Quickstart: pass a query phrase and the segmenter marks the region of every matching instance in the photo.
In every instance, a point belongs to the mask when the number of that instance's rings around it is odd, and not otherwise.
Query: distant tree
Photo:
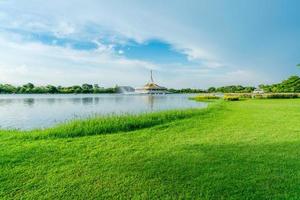
[[[67,89],[68,93],[82,93],[82,89],[81,86],[75,85],[76,86],[72,86],[68,88]]]
[[[46,87],[47,91],[47,93],[51,93],[52,94],[60,92],[59,91],[55,86],[51,85],[47,85]]]
[[[63,87],[59,85],[58,87],[57,85],[57,91],[58,93],[62,93]]]
[[[115,93],[117,89],[113,88],[107,88],[101,87],[97,84],[93,85],[89,84],[84,84],[81,86],[76,85],[68,87],[59,86],[57,87],[52,85],[42,86],[35,86],[31,83],[29,83],[22,86],[15,87],[15,86],[7,84],[0,84],[0,94],[10,94],[14,93],[25,94],[30,93],[34,94],[39,93],[41,94],[46,93],[53,93],[51,94],[60,93],[66,94],[75,93]]]
[[[32,89],[36,86],[33,85],[35,84],[29,83],[26,84],[22,86],[26,88]]]
[[[9,84],[0,84],[0,93],[11,94],[11,93],[15,93],[17,92],[17,88]]]
[[[298,76],[292,76],[285,80],[280,83],[269,85],[260,85],[260,89],[261,87],[265,92],[269,92],[286,93],[291,92],[291,93],[295,92],[299,93],[300,91],[300,77]]]
[[[254,91],[255,89],[255,87],[250,86],[246,87],[239,85],[230,85],[232,86],[227,86],[216,88],[217,93],[218,92],[227,93],[249,93]]]
[[[89,93],[93,92],[93,85],[87,84],[83,84],[82,87],[82,93]]]
[[[90,90],[93,89],[93,85],[87,84],[83,84],[82,87],[82,89],[86,90]]]
[[[210,87],[208,90],[209,94],[210,93],[216,92],[216,88],[214,87]]]
[[[185,88],[181,89],[174,89],[172,88],[167,90],[171,93],[203,93],[204,91],[200,89]]]

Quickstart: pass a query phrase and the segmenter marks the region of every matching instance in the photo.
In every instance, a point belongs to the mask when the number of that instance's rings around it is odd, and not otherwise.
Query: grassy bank
[[[15,130],[8,131],[2,130],[2,135],[5,135],[9,137],[14,137],[32,139],[62,138],[69,138],[87,136],[116,133],[123,132],[128,132],[136,130],[143,129],[172,122],[173,121],[180,120],[193,117],[195,116],[206,115],[209,113],[219,109],[222,107],[222,102],[221,101],[213,103],[207,106],[207,108],[191,109],[164,111],[153,113],[133,114],[102,116],[90,117],[92,118],[74,120],[54,126],[53,128],[39,129],[27,131],[21,131]]]
[[[289,99],[287,100],[249,100],[234,102],[222,102],[202,111],[188,111],[187,116],[183,112],[175,117],[166,113],[162,115],[167,117],[145,117],[141,126],[125,125],[115,130],[113,135],[98,131],[102,125],[87,131],[79,127],[96,127],[98,118],[94,123],[88,122],[72,123],[47,130],[25,133],[4,131],[0,135],[0,198],[5,199],[84,199],[127,199],[131,198],[140,199],[260,199],[297,199],[300,195],[300,162],[299,158],[300,140],[300,99]],[[136,122],[139,118],[132,118],[130,124]],[[120,124],[127,123],[124,117]]]

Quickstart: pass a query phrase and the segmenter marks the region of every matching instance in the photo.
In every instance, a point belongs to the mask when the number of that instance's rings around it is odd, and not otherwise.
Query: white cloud
[[[184,8],[166,10],[150,2],[133,1],[125,4],[118,1],[81,0],[65,1],[58,0],[46,1],[42,3],[38,0],[18,1],[12,0],[0,5],[5,7],[0,14],[0,27],[9,28],[16,28],[34,32],[50,32],[60,37],[88,37],[99,47],[95,51],[80,51],[68,48],[49,46],[37,43],[24,42],[18,35],[8,35],[0,34],[0,82],[23,83],[32,81],[39,84],[77,84],[85,82],[103,84],[108,87],[117,84],[137,86],[143,84],[148,78],[148,69],[154,69],[158,71],[158,79],[162,84],[172,87],[205,87],[213,85],[244,83],[256,83],[257,77],[255,73],[233,65],[218,52],[216,48],[212,48],[206,38],[202,36],[203,31],[196,26],[190,24],[189,20],[178,17],[178,13],[184,14]],[[173,45],[175,49],[187,55],[189,60],[195,62],[197,66],[174,66],[158,65],[140,60],[129,60],[121,56],[125,53],[121,50],[115,55],[113,51],[114,43],[126,43],[128,38],[141,43],[149,39],[157,38],[168,42]],[[113,44],[107,45],[100,42],[103,36],[101,30],[112,35],[111,40]]]
[[[69,35],[75,33],[75,31],[76,31],[74,26],[70,23],[62,21],[63,22],[59,22],[57,27],[56,28],[55,30],[54,28],[54,32],[56,36],[61,37]]]
[[[106,86],[112,86],[116,84],[128,84],[139,85],[144,83],[143,76],[149,67],[153,67],[152,63],[136,60],[130,60],[113,55],[109,48],[102,48],[92,51],[81,51],[67,48],[43,45],[44,44],[18,41],[9,41],[0,37],[0,82],[6,82],[16,84],[22,84],[28,82],[33,82],[37,84],[62,84],[67,85],[74,84],[78,84],[86,82],[91,83],[99,83]]]
[[[28,42],[23,41],[19,38],[12,40],[2,35],[0,38],[0,82],[16,84],[23,84],[30,82],[37,84],[69,85],[87,83],[97,83],[107,87],[117,85],[124,85],[139,86],[145,83],[149,79],[148,74],[150,68],[155,70],[155,78],[159,83],[168,87],[193,87],[204,88],[217,85],[244,83],[256,83],[259,78],[254,72],[239,70],[220,73],[215,68],[199,66],[170,65],[166,64],[160,65],[156,65],[152,63],[139,60],[131,60],[115,54],[111,48],[99,43],[99,48],[92,51],[82,51],[61,47],[44,45],[40,43]]]

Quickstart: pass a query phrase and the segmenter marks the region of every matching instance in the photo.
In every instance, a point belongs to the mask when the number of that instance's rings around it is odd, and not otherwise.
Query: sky
[[[220,86],[237,84],[254,86],[278,82],[292,75],[300,75],[300,70],[296,66],[300,61],[300,1],[296,0],[166,0],[129,0],[125,1],[117,0],[104,1],[100,0],[53,0],[49,1],[35,0],[0,0],[0,83],[7,83],[19,85],[31,82],[37,85],[52,84],[66,86],[85,83],[98,84],[105,87],[120,85],[140,86],[149,81],[150,70],[154,70],[154,80],[161,85],[174,88],[207,88],[211,86]]]

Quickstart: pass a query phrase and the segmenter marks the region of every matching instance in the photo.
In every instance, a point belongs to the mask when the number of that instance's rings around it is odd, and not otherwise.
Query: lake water
[[[49,127],[62,122],[77,118],[85,118],[98,115],[134,113],[152,112],[154,111],[174,109],[195,108],[201,108],[206,107],[206,103],[197,102],[189,100],[188,97],[193,95],[181,94],[174,94],[153,96],[143,95],[102,94],[89,94],[69,95],[60,94],[56,95],[0,95],[0,129],[29,129]]]

